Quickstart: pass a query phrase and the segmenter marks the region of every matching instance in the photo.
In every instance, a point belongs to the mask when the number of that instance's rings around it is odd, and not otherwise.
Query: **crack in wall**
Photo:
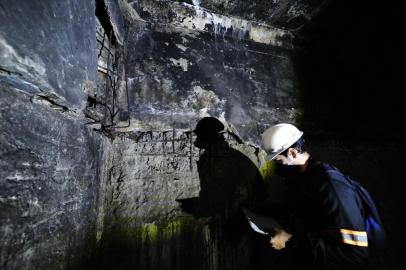
[[[59,100],[60,100],[56,95],[48,94],[44,94],[46,93],[42,94],[38,94],[34,95],[31,99],[31,102],[37,104],[41,104],[49,106],[51,108],[57,110],[55,111],[65,112],[69,111],[69,108],[68,107],[61,104]]]
[[[10,76],[11,75],[15,75],[19,77],[22,77],[23,75],[24,74],[14,71],[10,70],[0,67],[0,75],[6,75]]]

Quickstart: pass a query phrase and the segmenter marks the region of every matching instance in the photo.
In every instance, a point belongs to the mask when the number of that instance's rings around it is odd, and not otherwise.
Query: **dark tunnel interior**
[[[271,212],[285,223],[287,195],[284,180],[275,174],[275,163],[269,161],[261,141],[262,132],[277,123],[292,123],[304,132],[307,150],[312,157],[335,166],[362,184],[370,192],[380,213],[388,238],[387,269],[405,269],[406,262],[402,253],[405,236],[402,220],[405,183],[403,154],[406,150],[401,79],[401,9],[398,4],[366,1],[310,0],[69,0],[65,1],[39,0],[0,1],[0,268],[5,270],[24,269],[137,269],[144,270],[167,269],[237,270],[244,269],[296,269],[291,249],[274,250],[269,243],[270,237],[252,230],[241,209],[252,208],[265,215]]]
[[[298,42],[305,48],[299,55],[298,65],[301,72],[303,87],[303,102],[309,121],[309,130],[316,129],[319,124],[323,129],[346,139],[382,141],[392,140],[401,141],[404,137],[404,131],[400,124],[402,120],[402,99],[397,98],[399,94],[401,73],[400,52],[400,44],[396,36],[400,26],[399,20],[400,16],[399,9],[396,5],[384,6],[378,3],[366,3],[362,1],[353,2],[345,1],[333,1],[322,13],[306,26]]]

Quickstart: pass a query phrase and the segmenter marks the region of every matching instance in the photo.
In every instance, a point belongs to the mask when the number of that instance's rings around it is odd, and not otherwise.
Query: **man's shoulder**
[[[353,188],[350,182],[347,178],[347,176],[334,166],[328,163],[321,162],[314,159],[311,166],[311,176],[313,184],[317,187],[323,186],[326,187],[331,187],[331,188],[339,186],[339,187],[349,189],[353,189]]]
[[[324,163],[313,158],[312,157],[309,161],[308,170],[308,174],[310,178],[314,181],[319,182],[323,182],[327,180],[328,180],[329,176],[327,172],[331,165]]]
[[[332,165],[328,163],[322,162],[313,158],[312,157],[309,161],[309,170],[311,174],[315,176],[326,177],[330,179],[332,178],[336,179],[342,179],[346,177],[344,173],[342,173],[339,169]]]

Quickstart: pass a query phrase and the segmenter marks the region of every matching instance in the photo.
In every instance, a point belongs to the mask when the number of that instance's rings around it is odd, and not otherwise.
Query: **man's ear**
[[[289,148],[288,151],[288,157],[291,156],[292,158],[296,158],[298,154],[298,153],[297,149],[293,148]]]

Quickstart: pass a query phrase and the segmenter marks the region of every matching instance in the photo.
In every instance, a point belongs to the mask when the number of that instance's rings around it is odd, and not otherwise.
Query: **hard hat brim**
[[[272,160],[277,156],[279,155],[294,144],[296,142],[303,136],[303,132],[299,132],[297,137],[294,137],[293,141],[292,139],[292,142],[287,143],[279,150],[273,153],[267,155],[267,160]]]

